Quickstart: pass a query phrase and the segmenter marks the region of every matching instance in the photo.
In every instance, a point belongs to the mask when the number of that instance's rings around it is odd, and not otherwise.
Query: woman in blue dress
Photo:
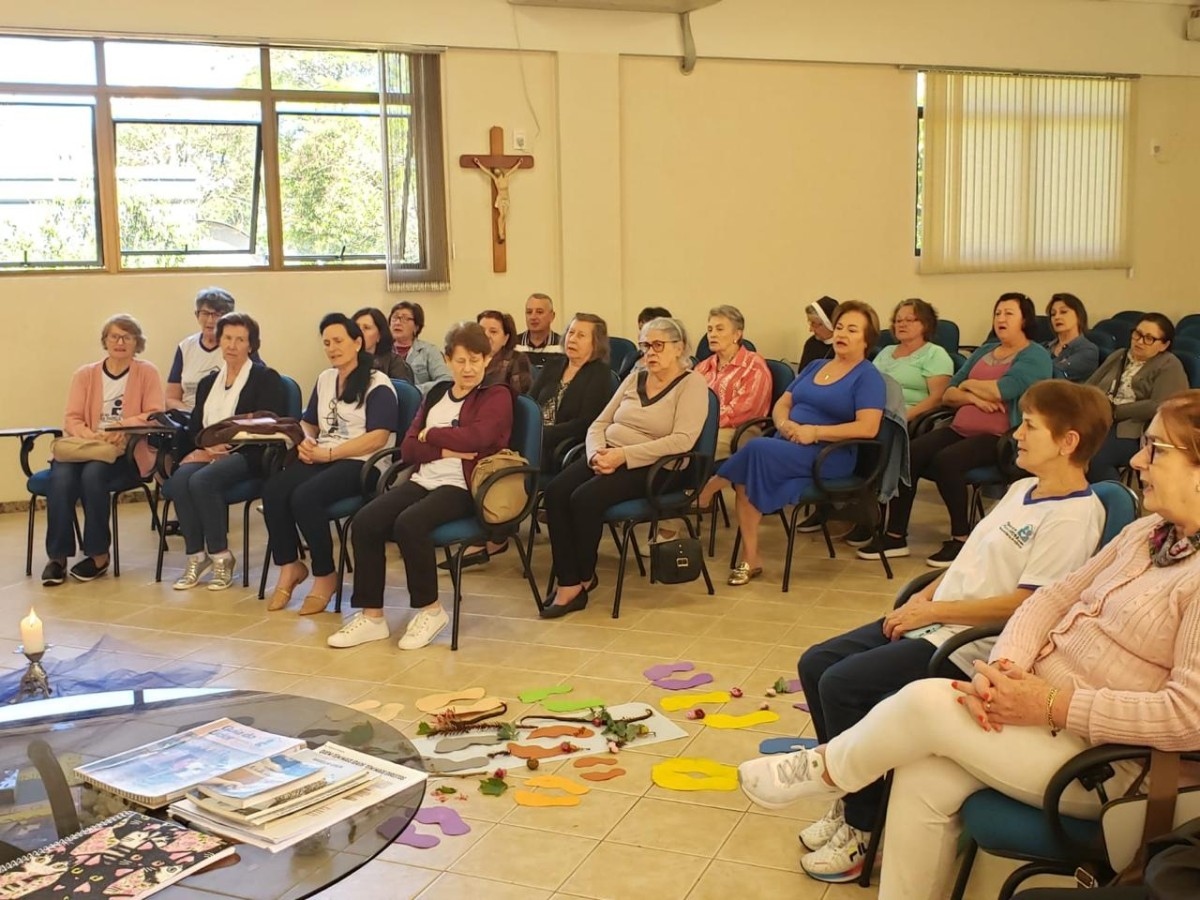
[[[887,392],[882,376],[866,359],[867,350],[876,344],[879,334],[878,314],[867,304],[856,300],[840,303],[833,316],[833,358],[814,361],[805,366],[771,411],[777,432],[771,437],[753,439],[726,461],[705,486],[699,498],[700,508],[705,508],[716,492],[733,485],[736,496],[736,513],[742,538],[742,559],[728,578],[729,585],[742,586],[763,573],[757,530],[762,517],[797,502],[812,481],[813,462],[826,444],[837,440],[874,438],[879,430]],[[846,448],[828,456],[822,466],[824,477],[843,477],[852,473],[857,458],[853,448]]]

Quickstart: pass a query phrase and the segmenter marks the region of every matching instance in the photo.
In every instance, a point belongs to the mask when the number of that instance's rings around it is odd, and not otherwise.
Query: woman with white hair
[[[719,401],[720,413],[716,460],[721,461],[729,456],[732,438],[738,427],[750,421],[768,416],[770,410],[772,387],[771,374],[763,357],[745,347],[742,341],[746,322],[739,309],[730,305],[720,305],[710,310],[706,331],[707,342],[712,353],[696,366],[695,371],[702,376]]]

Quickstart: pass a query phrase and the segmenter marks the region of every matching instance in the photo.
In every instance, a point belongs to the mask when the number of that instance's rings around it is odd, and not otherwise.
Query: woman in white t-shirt
[[[1102,444],[1112,420],[1108,402],[1099,390],[1060,379],[1038,382],[1021,396],[1023,419],[1014,436],[1018,445],[1017,465],[1036,476],[1017,481],[972,532],[962,550],[944,574],[887,616],[806,650],[799,661],[799,672],[818,738],[822,744],[853,726],[884,698],[909,683],[925,677],[932,654],[949,636],[972,626],[1006,621],[1021,603],[1037,589],[1080,567],[1096,550],[1106,513],[1085,478],[1089,460]],[[799,839],[811,851],[800,860],[804,872],[821,881],[849,881],[859,877],[862,855],[881,800],[882,781],[840,799],[822,819],[802,832]],[[973,673],[968,646],[942,665],[941,677],[960,678]]]
[[[324,611],[337,584],[327,509],[335,502],[361,493],[363,464],[374,452],[394,444],[398,413],[396,394],[389,377],[375,369],[373,357],[363,349],[363,334],[355,322],[340,312],[324,316],[319,328],[330,367],[319,375],[301,422],[307,437],[297,448],[297,460],[268,479],[263,492],[263,512],[268,531],[270,552],[281,573],[268,605],[271,612],[288,606],[293,590],[309,576],[309,570],[299,559],[299,534],[308,545],[314,580],[299,612],[306,616]]]

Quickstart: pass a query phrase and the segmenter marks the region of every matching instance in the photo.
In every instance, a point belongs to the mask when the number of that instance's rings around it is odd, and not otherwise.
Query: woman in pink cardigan
[[[66,561],[75,554],[74,510],[77,502],[82,502],[84,518],[82,549],[85,557],[69,569],[72,579],[88,582],[105,574],[109,566],[111,492],[132,487],[153,468],[153,450],[143,442],[136,446],[132,461],[123,454],[114,462],[52,463],[47,499],[47,524],[46,547],[48,560],[41,577],[44,586],[62,585],[67,576]],[[74,373],[67,398],[64,435],[103,440],[125,450],[126,436],[104,430],[107,426],[148,424],[148,415],[165,409],[163,387],[159,372],[152,363],[135,358],[145,349],[146,340],[138,321],[125,314],[110,317],[102,326],[101,343],[107,354],[101,361],[83,366]]]
[[[987,786],[1030,805],[1039,806],[1050,776],[1065,762],[1095,743],[1130,743],[1169,751],[1194,750],[1200,729],[1200,457],[1200,389],[1177,393],[1160,407],[1131,462],[1141,478],[1147,515],[1129,526],[1081,569],[1035,592],[1012,616],[986,663],[978,662],[971,682],[929,679],[912,683],[878,705],[855,726],[816,749],[751,760],[738,769],[743,792],[759,805],[778,809],[806,796],[832,797],[860,789],[895,769],[888,819],[904,825],[885,831],[880,900],[921,900],[945,897],[959,834],[958,811],[967,796]],[[1061,807],[1067,815],[1095,819],[1100,811],[1096,796],[1075,782],[1064,793]],[[1106,789],[1113,797],[1131,785],[1139,766],[1119,763]]]

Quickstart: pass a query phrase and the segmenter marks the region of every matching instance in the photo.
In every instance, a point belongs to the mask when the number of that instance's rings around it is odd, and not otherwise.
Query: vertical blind
[[[1133,89],[1130,79],[931,71],[926,75],[925,134],[920,272],[927,273],[1128,267],[1127,229]]]

